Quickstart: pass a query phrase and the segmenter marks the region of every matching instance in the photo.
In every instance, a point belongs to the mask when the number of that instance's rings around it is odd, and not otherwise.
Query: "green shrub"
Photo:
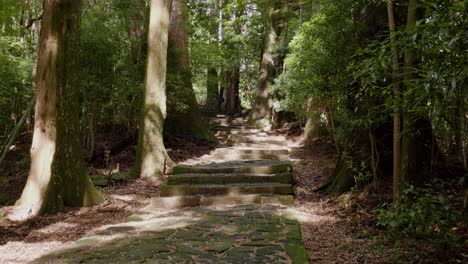
[[[451,203],[452,197],[438,194],[436,195],[432,194],[427,190],[411,186],[404,191],[400,201],[392,205],[385,205],[376,211],[377,215],[377,226],[382,227],[387,229],[393,238],[402,238],[406,237],[418,239],[423,239],[438,238],[451,241],[456,240],[456,235],[451,230],[461,219],[461,214],[455,209]]]

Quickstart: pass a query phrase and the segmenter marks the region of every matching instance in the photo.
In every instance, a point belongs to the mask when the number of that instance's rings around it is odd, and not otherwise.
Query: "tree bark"
[[[227,114],[233,116],[239,114],[241,109],[240,104],[239,90],[240,80],[240,72],[239,67],[237,67],[231,71],[230,72],[231,75],[229,79],[230,81],[227,85],[228,90],[227,91],[226,103],[227,109]]]
[[[207,97],[206,101],[205,110],[209,115],[215,115],[218,109],[218,99],[219,95],[218,88],[218,76],[216,68],[210,67],[209,67],[207,71]]]
[[[423,113],[404,111],[402,114],[402,120],[403,132],[402,138],[400,182],[403,188],[408,184],[420,185],[425,181],[430,173],[432,158],[430,154],[435,144],[433,137],[432,129],[429,118]],[[412,88],[412,82],[415,77],[415,69],[416,55],[414,49],[408,47],[404,53],[404,84],[407,91]],[[416,25],[418,0],[409,0],[406,29],[411,31]],[[404,101],[409,103],[408,108],[417,108],[422,107],[426,104],[410,94],[405,93]]]
[[[240,113],[240,103],[239,92],[240,78],[240,74],[239,68],[234,69],[224,70],[224,87],[223,91],[224,103],[223,111],[228,115],[232,116],[236,115]]]
[[[274,78],[275,58],[275,53],[274,49],[278,40],[278,31],[277,19],[274,14],[276,10],[274,1],[269,0],[267,14],[267,21],[266,25],[267,31],[265,38],[264,46],[261,58],[260,73],[257,85],[257,90],[255,102],[249,118],[249,124],[255,125],[259,121],[263,119],[267,121],[260,125],[265,126],[269,121],[272,104],[269,91],[272,79]]]
[[[205,139],[214,140],[214,137],[207,125],[204,125],[196,98],[192,83],[192,75],[190,66],[188,46],[188,37],[185,29],[187,20],[187,5],[186,0],[173,0],[172,5],[172,10],[170,18],[168,54],[168,86],[169,100],[177,104],[182,104],[182,110],[178,109],[169,112],[165,127],[170,135],[179,134],[191,135],[198,138]]]
[[[145,81],[144,100],[139,136],[137,158],[138,170],[140,177],[161,177],[165,172],[165,166],[172,164],[164,145],[163,138],[163,133],[164,121],[166,117],[166,76],[167,58],[168,36],[169,23],[171,0],[152,0],[150,8],[150,17],[148,33],[148,56]]]
[[[206,102],[204,107],[204,111],[211,116],[215,115],[219,111],[218,102],[219,98],[218,77],[218,73],[216,67],[211,61],[207,68],[207,93]],[[213,45],[214,42],[219,46],[218,35],[218,31],[219,25],[215,18],[218,14],[219,8],[216,1],[212,0],[209,2],[210,6],[208,11],[210,15],[209,18],[210,19],[209,28],[210,34],[209,45]]]
[[[77,51],[79,47],[79,31],[81,8],[81,1],[73,0],[56,1],[52,0],[45,0],[43,8],[44,11],[41,26],[40,44],[37,68],[35,122],[31,154],[31,165],[27,183],[21,197],[17,202],[17,206],[24,214],[19,214],[12,218],[21,219],[32,217],[42,213],[52,213],[62,210],[64,206],[90,206],[95,205],[102,201],[102,197],[97,191],[86,172],[79,135],[79,105],[76,99],[78,90],[76,85],[78,60]]]
[[[399,68],[398,53],[397,47],[394,45],[392,48],[392,77],[393,83],[394,105],[394,115],[393,138],[393,197],[394,201],[398,200],[401,192],[400,185],[401,151],[401,145],[400,141],[401,135],[401,112],[400,108],[401,96],[401,90],[398,79]],[[392,42],[395,41],[396,35],[396,28],[393,9],[393,0],[388,0],[388,15],[390,35]]]

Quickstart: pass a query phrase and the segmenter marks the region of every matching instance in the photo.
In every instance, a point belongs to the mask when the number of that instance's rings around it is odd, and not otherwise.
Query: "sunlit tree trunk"
[[[401,90],[398,79],[399,68],[398,53],[397,47],[393,45],[392,52],[392,74],[393,82],[394,104],[394,115],[393,138],[393,198],[396,202],[400,196],[400,179],[401,157],[401,145],[400,141],[401,135],[401,116],[400,112]],[[394,15],[393,8],[393,0],[388,0],[388,16],[390,35],[393,42],[396,36],[396,28]]]
[[[170,18],[168,57],[168,96],[170,100],[177,104],[182,105],[181,109],[176,109],[168,113],[168,118],[166,124],[166,128],[171,135],[180,134],[191,135],[198,138],[207,139],[214,139],[212,134],[203,122],[198,105],[192,83],[192,75],[190,65],[188,45],[188,38],[186,30],[187,16],[187,4],[186,0],[173,0],[172,5],[172,10]]]
[[[138,170],[141,177],[161,177],[165,172],[165,166],[172,163],[167,154],[163,140],[163,132],[164,122],[166,115],[166,77],[167,57],[168,35],[171,0],[152,0],[150,8],[150,18],[148,32],[148,58],[147,63],[144,93],[144,103],[142,111],[142,116],[139,134],[139,139],[137,157]]]
[[[260,67],[260,75],[257,84],[257,91],[254,105],[249,118],[249,123],[253,125],[258,121],[263,119],[267,121],[263,123],[269,123],[270,114],[272,105],[271,99],[269,91],[270,90],[271,80],[274,76],[275,58],[275,53],[274,49],[278,39],[278,33],[277,22],[275,16],[275,5],[274,1],[269,1],[268,5],[267,14],[266,32]]]
[[[45,0],[42,20],[36,82],[36,98],[35,121],[33,139],[31,150],[31,165],[27,183],[20,198],[17,202],[18,209],[24,209],[25,215],[17,215],[18,218],[32,217],[42,213],[50,213],[62,210],[64,206],[78,207],[95,205],[102,201],[101,195],[97,192],[86,171],[80,141],[79,117],[78,88],[76,84],[78,60],[77,55],[79,40],[79,31],[81,7],[81,1],[73,0],[56,1],[52,0]]]

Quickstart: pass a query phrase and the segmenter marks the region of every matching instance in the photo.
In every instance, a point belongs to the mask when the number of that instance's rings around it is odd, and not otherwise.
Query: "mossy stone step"
[[[244,173],[267,174],[274,174],[284,172],[288,172],[292,171],[292,167],[290,162],[286,161],[268,160],[253,160],[251,161],[235,161],[227,162],[215,163],[200,165],[178,165],[173,168],[173,174],[200,173],[212,174],[219,173]]]
[[[264,204],[284,205],[293,205],[294,203],[294,197],[291,195],[270,195],[266,196],[262,196],[262,200],[261,203]]]
[[[248,126],[250,125],[240,124],[214,124],[212,125],[214,129],[254,129],[257,127]]]
[[[282,172],[284,173],[272,174],[243,174],[239,173],[223,174],[181,174],[169,176],[167,182],[168,185],[195,184],[222,184],[245,183],[265,183],[269,182],[284,183],[292,183],[292,173],[288,172]]]
[[[160,209],[177,209],[191,207],[221,205],[238,205],[261,204],[284,205],[290,205],[294,203],[294,199],[292,195],[273,195],[263,196],[259,194],[245,194],[247,195],[231,196],[184,196],[162,197],[151,198],[150,205],[143,209],[145,211],[150,211]]]
[[[286,161],[289,160],[289,155],[285,155],[265,154],[235,154],[227,155],[218,154],[214,155],[215,159],[227,161],[246,160],[282,160]]]
[[[280,146],[287,146],[287,142],[285,138],[282,139],[278,137],[253,137],[238,135],[232,136],[234,135],[230,135],[228,139],[228,141],[235,144],[240,143],[240,144],[244,143],[253,144],[264,144]]]
[[[262,142],[248,143],[244,142],[238,143],[228,142],[230,146],[241,147],[247,148],[266,149],[270,149],[273,147],[279,148],[280,147],[284,148],[288,146],[287,145],[286,143],[276,144],[274,144]]]
[[[245,131],[233,130],[229,132],[231,133],[229,134],[234,135],[251,136],[264,137],[271,136],[268,133],[257,130],[255,132]]]
[[[249,134],[251,133],[246,134],[238,133],[232,133],[229,137],[233,140],[243,140],[241,139],[248,140],[269,140],[282,141],[286,141],[286,139],[284,136],[270,135],[269,135],[265,133],[267,135],[253,134]]]
[[[206,206],[219,205],[236,205],[259,204],[263,201],[261,195],[254,194],[252,195],[228,196],[210,196],[206,197],[202,196],[182,196],[164,197],[160,197],[152,198],[149,206],[144,210],[165,209],[176,209],[188,207]]]
[[[216,126],[212,129],[219,131],[226,131],[238,133],[252,133],[265,132],[262,130],[254,127],[242,126],[231,127],[229,126]]]
[[[164,184],[160,186],[160,197],[181,196],[189,196],[198,195],[215,196],[219,195],[232,196],[238,196],[244,194],[263,194],[272,195],[276,194],[283,195],[292,194],[292,187],[290,184],[272,183],[260,183],[256,184],[236,184],[214,185],[170,185]]]
[[[231,147],[227,148],[219,148],[214,151],[214,156],[221,155],[246,155],[250,154],[255,155],[289,155],[289,150],[285,148],[267,149],[248,148],[234,147]]]

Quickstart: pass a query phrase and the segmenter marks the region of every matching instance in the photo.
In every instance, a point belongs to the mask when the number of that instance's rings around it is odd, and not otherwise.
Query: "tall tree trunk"
[[[240,76],[240,72],[239,67],[237,67],[228,73],[230,74],[227,84],[226,82],[226,86],[227,89],[226,94],[226,113],[229,115],[236,115],[240,113],[240,101],[239,94]]]
[[[400,141],[401,135],[401,112],[400,108],[401,96],[401,90],[398,79],[399,70],[398,51],[395,45],[392,48],[392,76],[393,82],[394,104],[394,115],[393,138],[393,196],[394,202],[398,200],[401,192],[400,187],[401,150],[401,145]],[[395,41],[396,35],[396,28],[393,9],[393,0],[388,0],[388,15],[390,35],[392,41]]]
[[[219,96],[218,85],[218,74],[216,68],[209,66],[207,72],[207,95],[205,107],[205,111],[210,115],[215,115],[218,110],[218,100]]]
[[[218,104],[219,95],[218,80],[218,73],[215,65],[211,61],[207,68],[207,93],[206,102],[204,108],[205,112],[209,115],[214,115],[219,111]],[[217,20],[216,22],[216,17],[218,14],[219,8],[216,0],[210,0],[209,13],[209,28],[210,34],[209,45],[219,45],[218,36],[218,31],[219,25]]]
[[[257,90],[255,102],[249,118],[249,123],[253,125],[263,119],[267,122],[262,122],[261,127],[270,122],[269,121],[272,104],[269,91],[270,89],[271,81],[274,77],[275,59],[276,55],[274,49],[278,40],[278,27],[275,14],[275,2],[270,0],[268,4],[267,14],[267,21],[266,26],[267,32],[265,36],[265,40],[261,58],[260,70],[260,74],[257,85]]]
[[[402,122],[403,128],[401,156],[401,177],[400,181],[403,189],[405,184],[409,183],[418,185],[425,181],[426,176],[430,174],[432,158],[430,154],[433,146],[435,146],[433,139],[432,130],[429,119],[426,115],[419,113],[413,113],[406,110],[403,114]],[[412,88],[412,82],[415,78],[415,74],[414,70],[416,58],[415,51],[411,48],[407,48],[404,53],[404,82],[406,91]],[[416,25],[416,19],[418,0],[409,0],[406,29],[411,31]],[[405,97],[404,101],[409,104],[407,108],[417,108],[425,105],[425,103],[405,92]]]
[[[173,0],[172,5],[172,10],[170,18],[168,54],[168,87],[169,99],[178,104],[182,104],[183,110],[178,109],[168,113],[168,117],[166,123],[166,129],[171,135],[180,134],[192,135],[198,138],[214,140],[214,136],[208,128],[203,122],[198,104],[192,84],[192,75],[190,66],[188,46],[188,37],[185,29],[187,21],[187,5],[186,0]]]
[[[230,69],[228,69],[223,71],[223,81],[222,88],[223,86],[221,97],[221,106],[220,108],[222,113],[227,113],[228,109],[228,99],[230,91],[230,87],[232,82],[232,73]]]
[[[34,216],[43,213],[50,213],[62,210],[64,206],[92,206],[102,201],[101,195],[97,192],[86,171],[80,142],[79,115],[79,105],[77,99],[77,68],[78,64],[77,51],[79,47],[79,31],[81,8],[81,1],[73,0],[56,1],[52,0],[45,0],[41,29],[39,53],[37,69],[36,88],[35,124],[31,152],[31,165],[27,183],[20,198],[17,203],[19,209],[24,209],[27,214],[18,217],[22,218]]]
[[[226,84],[227,89],[226,104],[226,113],[231,116],[239,114],[241,110],[239,91],[240,85],[240,62],[238,57],[234,54],[231,51],[228,56],[230,77],[229,79],[229,83]],[[229,27],[234,27],[234,33],[238,36],[242,34],[242,25],[240,20],[242,16],[245,12],[245,5],[241,1],[235,3],[229,9],[228,17],[232,18],[230,20],[231,25],[225,27],[226,31],[230,31]],[[235,50],[238,41],[231,37],[227,37],[224,42],[225,48],[227,50]]]
[[[163,141],[163,133],[164,121],[166,117],[166,77],[167,57],[168,35],[171,0],[152,0],[150,8],[150,17],[148,33],[148,56],[145,81],[144,100],[139,136],[137,158],[138,171],[141,177],[159,177],[165,174],[165,166],[173,163],[168,156]]]

